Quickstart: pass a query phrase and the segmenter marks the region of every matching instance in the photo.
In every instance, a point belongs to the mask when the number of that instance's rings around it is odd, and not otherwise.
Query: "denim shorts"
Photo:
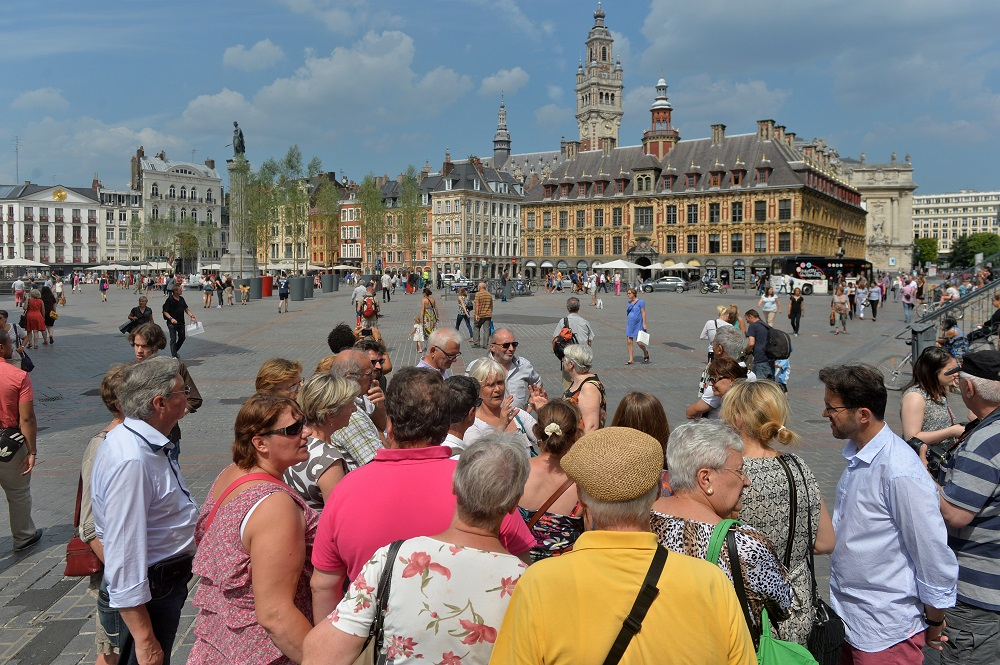
[[[109,595],[106,580],[102,577],[100,585],[98,589],[98,620],[107,636],[107,641],[116,651],[120,649],[121,639],[124,623],[118,610],[110,607]]]

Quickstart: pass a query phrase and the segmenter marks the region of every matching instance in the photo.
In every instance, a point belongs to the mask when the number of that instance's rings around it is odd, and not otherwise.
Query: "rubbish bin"
[[[313,298],[313,294],[315,286],[314,282],[314,278],[312,275],[308,275],[303,278],[304,280],[304,298]]]
[[[328,293],[334,291],[337,278],[337,276],[333,274],[322,274],[321,277],[321,281],[322,293]]]
[[[259,277],[254,277],[249,279],[250,287],[250,299],[253,300],[262,298],[262,292],[263,278]]]
[[[266,275],[261,278],[262,280],[262,297],[271,297],[273,294],[273,276],[269,275]]]
[[[340,284],[342,277],[339,273],[335,273],[332,275],[333,279],[333,286],[332,290],[335,292],[339,292]]]
[[[302,277],[293,277],[289,279],[289,300],[298,302],[303,301],[305,296],[305,284],[306,278]]]
[[[911,325],[912,339],[912,350],[914,363],[926,348],[932,347],[936,346],[937,332],[935,323],[931,322],[924,322],[920,323],[914,323]]]

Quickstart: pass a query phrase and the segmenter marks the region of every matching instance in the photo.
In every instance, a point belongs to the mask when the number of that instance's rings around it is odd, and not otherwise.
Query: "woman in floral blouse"
[[[454,474],[453,487],[458,502],[452,524],[445,532],[432,536],[420,536],[403,541],[392,564],[383,643],[388,661],[398,665],[409,663],[488,664],[497,633],[514,587],[527,566],[505,550],[498,539],[501,520],[516,507],[530,469],[521,442],[511,436],[491,431],[463,451]],[[376,613],[376,591],[386,565],[389,546],[380,548],[358,574],[338,607],[315,627],[306,639],[304,665],[351,665],[362,652]]]

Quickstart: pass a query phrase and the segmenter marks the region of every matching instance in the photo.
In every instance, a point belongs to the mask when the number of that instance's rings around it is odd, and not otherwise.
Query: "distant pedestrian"
[[[177,359],[178,353],[186,338],[184,314],[188,315],[192,323],[196,323],[196,317],[191,311],[182,295],[183,286],[177,282],[173,288],[171,295],[166,300],[162,309],[163,316],[169,331],[171,356]]]
[[[277,281],[279,300],[278,312],[282,314],[282,307],[285,313],[288,312],[289,290],[289,280],[286,273],[282,272]]]
[[[422,345],[425,339],[421,318],[419,315],[414,318],[414,324],[410,339],[415,342],[417,353],[423,353]]]
[[[474,308],[475,330],[473,346],[478,348],[487,344],[492,321],[494,297],[488,292],[486,282],[479,282],[478,289],[474,301]],[[481,332],[484,326],[486,329],[485,335]]]
[[[0,330],[0,415],[4,427],[3,444],[5,452],[11,451],[0,466],[0,484],[5,494],[8,505],[14,551],[21,551],[33,546],[41,540],[42,530],[36,528],[31,516],[32,502],[30,490],[31,472],[35,465],[37,457],[36,438],[37,425],[33,402],[33,387],[30,378],[26,372],[7,362],[12,356],[14,341],[7,332]]]
[[[628,303],[626,308],[627,314],[627,323],[626,328],[628,359],[626,365],[634,364],[633,342],[637,343],[644,355],[643,363],[649,363],[649,355],[647,346],[641,342],[635,342],[639,332],[647,332],[646,315],[646,306],[644,300],[640,299],[635,288],[628,288],[627,293]]]

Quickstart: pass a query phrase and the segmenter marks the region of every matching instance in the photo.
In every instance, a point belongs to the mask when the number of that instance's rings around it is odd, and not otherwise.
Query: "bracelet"
[[[924,619],[926,623],[930,626],[935,627],[941,627],[944,623],[944,618],[938,621],[934,621],[929,618],[924,614]]]

